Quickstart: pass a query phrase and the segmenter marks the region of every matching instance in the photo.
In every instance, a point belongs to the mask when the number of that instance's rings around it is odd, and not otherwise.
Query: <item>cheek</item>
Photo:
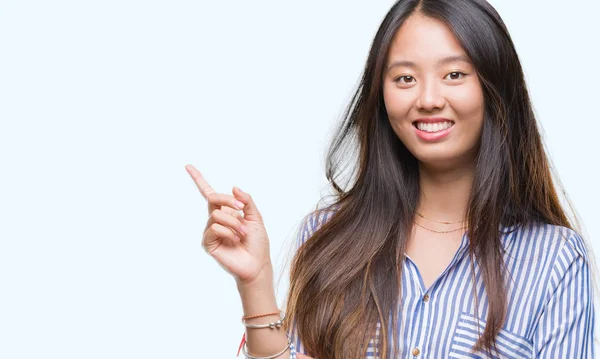
[[[452,93],[452,98],[451,102],[454,110],[462,120],[469,121],[482,121],[483,119],[484,102],[482,90],[478,85],[473,84],[472,86],[466,87],[461,91],[456,91]]]
[[[411,107],[411,103],[410,99],[405,96],[400,96],[398,92],[393,89],[384,89],[383,96],[388,117],[392,120],[400,120],[406,117],[409,112]]]

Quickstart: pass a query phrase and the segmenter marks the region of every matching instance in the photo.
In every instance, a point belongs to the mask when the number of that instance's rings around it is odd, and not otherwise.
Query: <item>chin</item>
[[[420,165],[423,165],[428,168],[443,170],[458,169],[474,162],[468,159],[472,157],[467,152],[446,150],[440,149],[442,150],[430,151],[424,151],[420,152],[415,156],[420,163]]]
[[[458,155],[446,150],[441,149],[434,151],[419,151],[415,156],[418,161],[422,164],[428,167],[443,167],[454,166],[454,163]]]

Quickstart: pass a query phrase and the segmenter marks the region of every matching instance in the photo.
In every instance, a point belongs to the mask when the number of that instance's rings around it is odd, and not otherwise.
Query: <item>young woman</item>
[[[285,310],[280,312],[275,299],[268,238],[259,212],[250,195],[234,187],[232,195],[215,193],[193,166],[186,167],[209,204],[209,218],[203,240],[204,249],[235,277],[244,307],[246,331],[245,356],[253,358],[314,358],[593,358],[594,325],[592,259],[585,242],[572,225],[560,203],[533,112],[519,59],[506,27],[493,7],[482,0],[400,0],[392,7],[375,36],[362,79],[328,155],[327,175],[336,194],[334,202],[306,216],[290,272],[290,287]],[[356,166],[351,178],[340,179],[345,160]]]

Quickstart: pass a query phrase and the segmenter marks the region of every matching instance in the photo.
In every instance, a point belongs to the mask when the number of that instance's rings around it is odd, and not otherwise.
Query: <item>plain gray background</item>
[[[287,247],[302,217],[315,206],[326,185],[323,158],[327,139],[358,81],[373,35],[393,1],[133,1],[0,1],[0,215],[0,358],[234,358],[244,329],[240,322],[241,306],[233,279],[200,247],[207,216],[206,204],[183,167],[189,162],[199,168],[217,191],[230,193],[233,184],[252,194],[266,220],[276,269],[281,274]],[[552,160],[592,239],[596,253],[600,253],[597,180],[599,116],[598,106],[599,2],[591,0],[551,1],[493,1],[509,28],[522,61],[536,111]],[[287,288],[283,280],[277,297],[281,300]]]

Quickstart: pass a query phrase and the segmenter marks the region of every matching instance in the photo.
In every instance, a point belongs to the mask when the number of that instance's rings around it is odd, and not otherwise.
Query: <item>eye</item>
[[[460,79],[465,76],[466,76],[466,74],[458,71],[454,71],[456,72],[452,72],[447,75],[447,76],[449,75],[453,76],[452,75],[458,76],[456,75],[462,75],[462,77],[456,78],[451,78],[452,80],[456,80]]]
[[[394,78],[394,82],[398,83],[398,82],[402,83],[407,84],[413,83],[415,79],[414,78],[414,77],[407,75],[403,75],[405,76],[400,76],[395,79]],[[404,77],[405,81],[403,82],[399,80],[403,79]],[[407,81],[408,79],[408,83]]]

